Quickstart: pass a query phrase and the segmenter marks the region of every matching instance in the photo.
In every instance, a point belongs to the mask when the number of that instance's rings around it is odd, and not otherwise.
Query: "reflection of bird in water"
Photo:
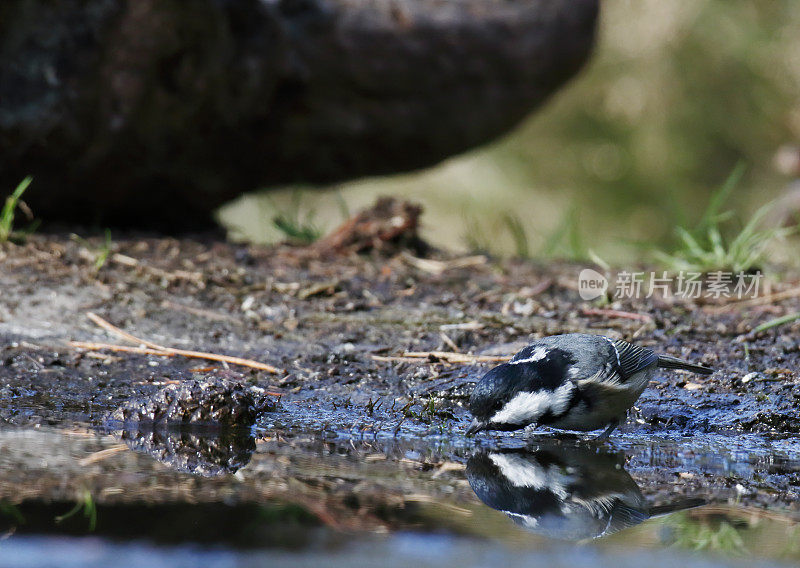
[[[534,451],[519,450],[476,453],[469,459],[466,470],[468,480],[474,492],[487,505],[505,513],[518,525],[547,537],[568,540],[576,540],[601,537],[638,524],[652,517],[704,504],[703,499],[686,499],[663,506],[651,506],[641,493],[637,484],[625,470],[621,459],[610,453],[598,453],[596,448],[552,446]]]

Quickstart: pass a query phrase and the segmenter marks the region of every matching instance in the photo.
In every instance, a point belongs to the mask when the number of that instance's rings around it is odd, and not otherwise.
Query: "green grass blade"
[[[788,314],[781,317],[770,320],[761,324],[753,329],[752,333],[757,333],[788,323],[795,321],[800,319],[800,312]]]
[[[523,259],[529,258],[530,253],[527,234],[523,223],[518,216],[507,212],[503,217],[504,224],[510,235],[514,244],[516,256]]]
[[[18,185],[12,194],[6,200],[0,215],[0,242],[4,242],[8,240],[13,231],[13,223],[17,206],[23,194],[34,179],[30,176],[26,176]]]
[[[721,212],[721,208],[728,199],[733,191],[739,184],[746,170],[746,166],[744,162],[738,162],[723,184],[716,190],[712,194],[709,204],[704,213],[696,229],[699,231],[725,220],[719,216],[725,216],[728,212]]]

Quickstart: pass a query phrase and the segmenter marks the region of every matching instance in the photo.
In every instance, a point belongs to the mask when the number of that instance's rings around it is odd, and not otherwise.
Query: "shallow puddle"
[[[0,566],[50,566],[56,553],[60,566],[147,564],[175,567],[203,562],[205,566],[258,565],[366,565],[473,566],[502,563],[546,563],[555,566],[640,566],[644,560],[651,566],[706,566],[796,564],[800,561],[800,523],[794,505],[800,472],[800,457],[792,441],[738,436],[639,439],[623,434],[609,444],[546,437],[426,438],[363,437],[275,430],[227,432],[99,431],[83,428],[5,428],[0,429]]]

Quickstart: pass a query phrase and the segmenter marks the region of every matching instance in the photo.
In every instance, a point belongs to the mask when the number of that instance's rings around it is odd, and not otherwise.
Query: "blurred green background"
[[[422,172],[356,181],[323,188],[287,188],[244,198],[224,207],[219,216],[234,238],[269,244],[285,237],[272,223],[273,216],[297,206],[299,218],[325,232],[342,221],[344,203],[351,212],[372,203],[377,195],[397,195],[424,204],[423,236],[435,244],[457,251],[482,250],[503,255],[583,257],[589,250],[614,263],[643,258],[649,248],[668,248],[674,241],[674,226],[698,221],[712,191],[723,183],[739,162],[747,167],[728,204],[744,220],[758,207],[782,194],[790,180],[772,165],[778,147],[800,139],[800,11],[791,0],[606,0],[602,4],[599,38],[593,58],[582,72],[506,138]]]

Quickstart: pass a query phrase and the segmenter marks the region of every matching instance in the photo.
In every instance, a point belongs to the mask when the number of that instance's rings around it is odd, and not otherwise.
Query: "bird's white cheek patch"
[[[570,381],[552,391],[523,392],[518,394],[508,402],[491,418],[491,422],[506,424],[525,424],[535,421],[547,412],[548,410],[557,415],[562,413],[568,405],[574,386]]]

